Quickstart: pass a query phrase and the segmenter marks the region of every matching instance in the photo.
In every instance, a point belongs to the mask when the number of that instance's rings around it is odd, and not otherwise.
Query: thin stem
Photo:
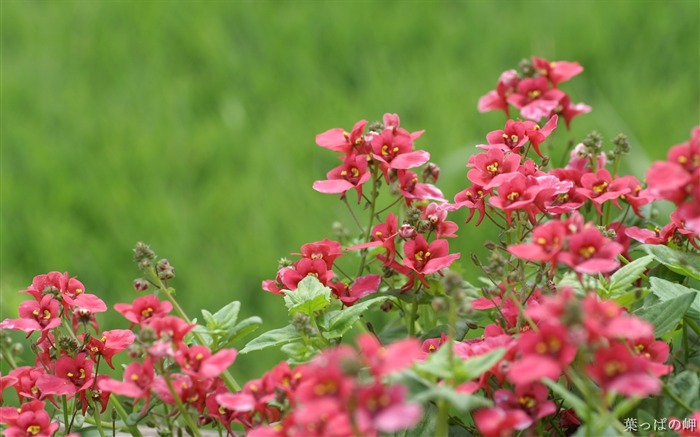
[[[109,398],[109,401],[115,409],[120,418],[131,434],[132,436],[139,437],[143,437],[139,430],[137,426],[132,425],[128,425],[128,415],[122,406],[112,393]]]
[[[172,384],[170,377],[167,373],[163,374],[164,379],[173,398],[179,410],[181,415],[185,421],[190,430],[195,437],[202,437],[196,424],[193,420]]]
[[[361,223],[355,214],[347,199],[347,197],[343,197],[343,200],[349,211],[352,217],[362,233],[366,232],[365,231],[365,230]]]
[[[376,202],[378,195],[378,191],[376,180],[377,167],[373,165],[372,172],[372,176],[371,180],[373,181],[370,205],[370,209],[369,222],[365,231],[365,235],[362,242],[368,242],[370,238],[371,231],[375,215]],[[363,249],[360,264],[358,270],[357,277],[361,277],[365,265],[368,252],[366,249]]]
[[[449,406],[448,402],[444,399],[440,399],[437,404],[438,408],[438,414],[435,432],[435,437],[448,437],[449,433]]]
[[[64,425],[66,430],[66,434],[70,434],[70,428],[68,418],[68,407],[67,396],[63,394],[62,399],[62,407],[64,418]]]
[[[96,425],[98,429],[98,431],[101,437],[106,437],[106,436],[103,429],[100,415],[96,406],[89,402],[89,404],[93,411],[93,415],[95,419]]]
[[[689,406],[687,404],[684,400],[678,397],[673,391],[669,389],[667,384],[663,383],[663,393],[670,397],[674,402],[689,413],[692,414],[694,413],[694,410]]]

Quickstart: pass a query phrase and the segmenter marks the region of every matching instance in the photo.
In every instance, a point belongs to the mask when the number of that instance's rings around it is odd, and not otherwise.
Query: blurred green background
[[[203,308],[213,311],[231,300],[243,301],[242,316],[261,315],[268,330],[286,324],[282,299],[259,289],[261,280],[274,277],[278,258],[297,251],[305,243],[332,236],[331,223],[337,219],[351,224],[337,196],[315,193],[310,185],[337,164],[335,154],[314,145],[315,135],[332,127],[350,128],[359,119],[377,120],[386,112],[398,112],[406,129],[427,131],[417,143],[443,169],[439,185],[450,200],[466,184],[466,160],[489,131],[503,127],[503,113],[478,114],[477,98],[494,88],[500,73],[533,54],[553,60],[579,60],[586,72],[563,86],[573,99],[591,104],[593,112],[574,120],[571,132],[559,131],[551,142],[556,148],[595,129],[608,138],[624,131],[635,150],[624,171],[642,177],[651,160],[663,158],[668,147],[688,139],[691,127],[700,123],[700,3],[696,1],[451,1],[429,2],[403,1],[2,1],[2,201],[0,282],[3,318],[16,316],[16,306],[25,297],[15,292],[27,286],[34,275],[58,269],[79,277],[91,292],[101,295],[109,306],[136,298],[130,283],[139,274],[131,259],[134,243],[142,239],[176,266],[178,298],[193,317]],[[256,376],[282,356],[273,352],[241,358],[233,373],[245,377]],[[459,260],[469,273],[469,252],[481,250],[484,237],[468,224],[451,247],[466,254]],[[102,324],[105,329],[126,327],[125,320],[114,316]]]

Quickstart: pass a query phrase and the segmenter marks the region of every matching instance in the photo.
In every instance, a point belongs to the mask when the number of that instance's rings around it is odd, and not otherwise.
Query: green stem
[[[89,402],[91,408],[92,408],[93,412],[93,416],[95,419],[95,424],[101,437],[106,437],[106,436],[103,429],[100,415],[94,403],[90,402]]]
[[[5,345],[3,345],[2,348],[2,356],[4,360],[8,363],[11,369],[12,370],[17,368],[18,367],[11,353]]]
[[[196,437],[201,437],[199,429],[187,410],[186,406],[183,403],[178,394],[175,390],[172,384],[170,377],[167,373],[163,374],[164,379],[180,413],[192,433]]]
[[[375,215],[376,201],[378,196],[377,177],[377,166],[373,166],[372,171],[372,175],[371,179],[372,183],[372,190],[370,204],[370,213],[368,225],[365,231],[363,242],[367,242],[370,240],[371,232],[372,227]],[[363,249],[360,263],[356,277],[360,277],[364,269],[368,252],[367,249]]]
[[[137,427],[133,425],[128,425],[128,415],[122,406],[113,394],[109,397],[109,401],[117,412],[125,427],[128,429],[132,436],[139,437],[143,437]]]
[[[663,387],[663,392],[668,396],[677,404],[682,408],[688,412],[689,414],[693,414],[694,410],[689,406],[687,404],[684,400],[678,397],[673,391],[669,389],[667,385],[664,382]]]
[[[154,283],[173,306],[178,314],[187,324],[191,324],[191,321],[172,294],[170,289],[166,286],[158,276],[153,268],[149,269],[149,273]],[[228,389],[233,392],[240,391],[241,387],[227,369],[220,376],[225,383]],[[194,337],[200,345],[206,345],[204,338],[197,332],[193,332]]]
[[[408,333],[409,337],[413,337],[415,334],[415,322],[417,317],[418,307],[418,303],[414,300],[410,304],[409,322],[407,327],[408,329]]]
[[[62,407],[64,419],[64,425],[66,432],[65,434],[67,435],[70,433],[70,429],[68,417],[68,407],[67,396],[63,394],[62,399]]]
[[[449,403],[444,399],[440,399],[437,404],[438,408],[438,414],[435,432],[435,437],[448,437],[449,433]]]

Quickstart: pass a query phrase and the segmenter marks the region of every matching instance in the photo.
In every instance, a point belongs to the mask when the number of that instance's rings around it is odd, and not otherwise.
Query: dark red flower
[[[351,306],[360,299],[377,291],[381,281],[381,276],[374,274],[358,277],[351,286],[341,282],[330,282],[328,285],[332,290],[335,296],[348,307]]]
[[[84,392],[93,382],[93,376],[92,371],[94,364],[93,360],[88,359],[85,353],[80,353],[74,358],[67,356],[62,356],[55,362],[55,375],[45,374],[40,376],[37,380],[36,385],[43,394],[66,395],[70,398],[79,393],[84,397]]]
[[[208,347],[200,345],[195,345],[185,349],[179,350],[175,357],[175,361],[180,365],[182,372],[199,379],[215,378],[224,372],[234,361],[238,352],[234,349],[222,349],[213,354]]]
[[[88,342],[87,346],[87,350],[92,360],[97,362],[98,356],[102,356],[107,364],[114,369],[112,362],[113,356],[124,350],[135,341],[135,334],[130,330],[112,330],[103,332],[99,338],[91,337]]]
[[[460,253],[449,254],[449,243],[445,240],[434,240],[430,245],[420,233],[415,239],[405,243],[404,248],[405,255],[404,262],[405,266],[412,270],[416,273],[423,284],[427,287],[424,276],[430,274],[435,273],[450,266],[452,262],[460,257]]]

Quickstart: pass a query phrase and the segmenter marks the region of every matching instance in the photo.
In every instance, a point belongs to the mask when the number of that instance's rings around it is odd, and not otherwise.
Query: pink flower
[[[396,251],[394,238],[397,234],[398,220],[397,216],[392,213],[389,213],[385,222],[374,226],[371,231],[371,236],[373,241],[351,246],[346,249],[349,250],[355,250],[381,246],[385,248],[387,252],[387,256],[389,260],[393,261],[396,255]]]
[[[508,102],[520,110],[522,116],[529,120],[538,121],[546,117],[548,118],[552,116],[559,103],[566,95],[563,91],[555,88],[550,88],[546,76],[540,76],[535,78],[528,78],[521,80],[518,84],[517,91],[507,98]]]
[[[20,402],[25,402],[26,399],[42,400],[48,396],[52,400],[52,396],[43,393],[36,383],[40,376],[47,374],[43,367],[20,366],[12,370],[7,376],[13,378],[17,381],[12,384],[13,387],[17,393]]]
[[[422,218],[430,222],[433,230],[435,230],[437,238],[452,238],[457,236],[454,232],[458,231],[458,226],[456,223],[446,220],[450,207],[445,204],[439,204],[432,202],[422,210]]]
[[[567,81],[573,77],[583,72],[583,67],[578,62],[558,61],[551,62],[543,58],[539,58],[534,56],[532,58],[533,66],[538,72],[549,79],[555,88],[560,83]]]
[[[520,156],[515,153],[507,153],[499,149],[491,149],[486,152],[470,156],[468,166],[472,169],[468,172],[467,177],[473,184],[482,186],[486,189],[491,188],[490,183],[495,177],[501,174],[507,174],[516,172],[520,165]]]
[[[443,269],[449,267],[453,262],[460,257],[460,253],[449,254],[449,243],[445,240],[436,240],[429,244],[420,233],[415,239],[405,243],[404,248],[405,255],[404,264],[416,273],[423,284],[427,287],[424,277],[426,275],[438,272]]]
[[[568,249],[559,254],[558,260],[564,264],[574,269],[577,273],[588,274],[608,273],[620,267],[617,258],[624,248],[621,245],[603,236],[598,229],[592,226],[587,226],[579,232],[568,237]]]
[[[84,395],[84,390],[88,388],[93,382],[92,370],[95,362],[88,360],[85,353],[80,353],[74,358],[67,356],[63,356],[56,361],[55,368],[55,375],[46,374],[38,377],[36,384],[43,394],[66,395],[70,398],[77,393],[81,393],[82,398]]]
[[[398,178],[399,192],[405,199],[408,206],[415,200],[419,201],[426,200],[442,202],[446,201],[443,194],[438,188],[431,184],[427,184],[418,182],[418,178],[416,173],[409,171],[398,170]]]
[[[103,332],[100,338],[91,337],[88,342],[87,347],[88,352],[93,361],[97,361],[99,356],[103,357],[110,368],[114,369],[112,362],[113,356],[123,351],[136,340],[133,332],[129,330],[112,330]]]
[[[162,301],[157,297],[153,295],[147,295],[137,298],[130,304],[118,303],[114,305],[114,309],[121,314],[132,323],[132,327],[136,324],[141,325],[153,318],[164,317],[172,310],[172,304],[167,301]]]
[[[328,149],[346,154],[351,154],[354,150],[361,153],[365,153],[362,149],[363,141],[363,132],[367,124],[367,120],[361,120],[356,123],[350,133],[347,132],[340,128],[331,129],[316,136],[316,143],[320,146]]]
[[[321,180],[314,182],[313,187],[316,191],[329,194],[341,194],[341,198],[344,198],[346,192],[351,189],[355,189],[358,194],[358,204],[362,197],[362,185],[370,179],[371,175],[367,170],[367,155],[349,155],[343,159],[343,164],[333,169],[327,173],[327,180]]]
[[[609,172],[605,169],[601,169],[594,173],[588,173],[581,176],[582,193],[592,201],[598,213],[602,215],[601,206],[605,201],[611,201],[619,208],[617,199],[630,192],[629,184],[629,180],[620,178],[613,180]]]
[[[512,364],[508,373],[508,378],[513,384],[518,385],[539,381],[543,378],[548,378],[554,380],[558,379],[566,368],[574,359],[578,348],[568,339],[568,331],[565,326],[546,323],[540,325],[538,331],[528,331],[522,334],[518,341],[518,350],[521,357]]]
[[[35,301],[25,301],[20,304],[19,309],[19,319],[5,319],[0,324],[0,328],[12,330],[20,330],[30,334],[35,331],[42,331],[42,340],[48,331],[60,325],[61,321],[59,311],[59,305],[61,304],[50,295],[44,295],[39,302]]]
[[[4,435],[10,437],[50,437],[59,429],[59,423],[50,421],[50,416],[44,409],[44,403],[39,401],[34,401],[22,405],[18,412],[14,415],[0,414],[2,417],[2,423],[9,425],[3,432]]]
[[[533,184],[530,179],[524,176],[520,173],[514,173],[503,179],[498,189],[498,196],[489,198],[490,204],[504,211],[508,225],[510,226],[511,220],[512,212],[521,209],[527,213],[533,223],[536,210],[534,203],[538,194],[543,189],[536,184]]]
[[[208,347],[200,345],[196,345],[179,351],[175,356],[175,361],[180,365],[182,372],[199,379],[204,379],[215,378],[224,372],[234,361],[238,352],[234,349],[222,349],[213,354]]]
[[[478,109],[481,113],[496,110],[503,110],[509,117],[509,107],[507,97],[515,91],[519,81],[517,73],[515,70],[507,70],[501,74],[496,88],[480,98],[478,104]]]
[[[304,244],[301,248],[301,254],[304,258],[313,259],[321,259],[325,261],[328,269],[332,269],[333,264],[336,259],[343,255],[341,244],[339,242],[327,239],[315,242]]]
[[[421,150],[413,151],[413,140],[417,138],[416,134],[409,134],[406,130],[389,127],[385,127],[383,131],[372,139],[372,157],[378,162],[383,173],[386,175],[388,169],[404,170],[420,166],[426,163],[431,158],[429,153]]]
[[[625,396],[641,398],[660,393],[661,389],[661,381],[655,376],[648,373],[648,369],[644,360],[631,354],[628,347],[621,343],[617,343],[608,348],[601,347],[596,351],[593,363],[586,367],[587,373],[603,390],[616,392]]]
[[[144,409],[147,408],[151,395],[151,387],[154,378],[153,365],[149,357],[142,362],[144,363],[134,362],[128,365],[124,371],[124,381],[119,381],[112,379],[105,379],[98,382],[97,386],[102,390],[130,398],[136,401],[140,399],[145,399]]]
[[[516,430],[521,431],[527,429],[534,422],[522,409],[512,409],[506,410],[499,407],[491,407],[477,410],[473,415],[475,423],[480,433],[485,437],[502,437],[510,435]]]
[[[393,343],[387,346],[382,346],[375,336],[368,334],[364,334],[356,339],[363,359],[367,364],[374,375],[380,377],[387,375],[393,372],[399,371],[411,365],[422,356],[420,342],[414,338],[410,338]]]
[[[504,130],[498,130],[490,132],[486,137],[489,144],[476,146],[484,150],[499,149],[506,152],[518,153],[525,144],[530,141],[536,153],[542,158],[539,146],[551,133],[556,127],[558,117],[555,115],[547,121],[543,129],[533,121],[519,121],[507,120]]]
[[[294,264],[294,269],[283,269],[281,276],[281,281],[288,290],[297,290],[299,281],[308,276],[315,276],[322,284],[326,285],[334,275],[333,270],[328,270],[326,262],[321,259],[314,259],[302,258]]]
[[[366,436],[376,436],[378,432],[391,433],[410,428],[420,421],[422,414],[422,409],[420,405],[415,403],[406,403],[406,388],[398,385],[387,387],[376,381],[373,385],[360,387],[357,392],[357,405],[354,412],[355,422],[360,433]]]
[[[381,281],[381,276],[375,274],[358,277],[351,286],[341,282],[332,282],[328,284],[337,298],[347,306],[351,306],[360,299],[377,291]]]
[[[491,190],[486,190],[481,186],[475,184],[456,194],[455,197],[455,203],[451,208],[455,210],[465,206],[470,210],[470,214],[466,221],[467,224],[472,219],[475,212],[478,211],[479,215],[476,225],[477,226],[482,222],[485,217],[485,195],[490,194]]]
[[[531,261],[548,262],[552,262],[555,269],[557,256],[562,249],[566,236],[566,228],[564,223],[560,221],[549,221],[535,228],[532,234],[532,243],[523,243],[508,246],[508,252],[519,258]]]

